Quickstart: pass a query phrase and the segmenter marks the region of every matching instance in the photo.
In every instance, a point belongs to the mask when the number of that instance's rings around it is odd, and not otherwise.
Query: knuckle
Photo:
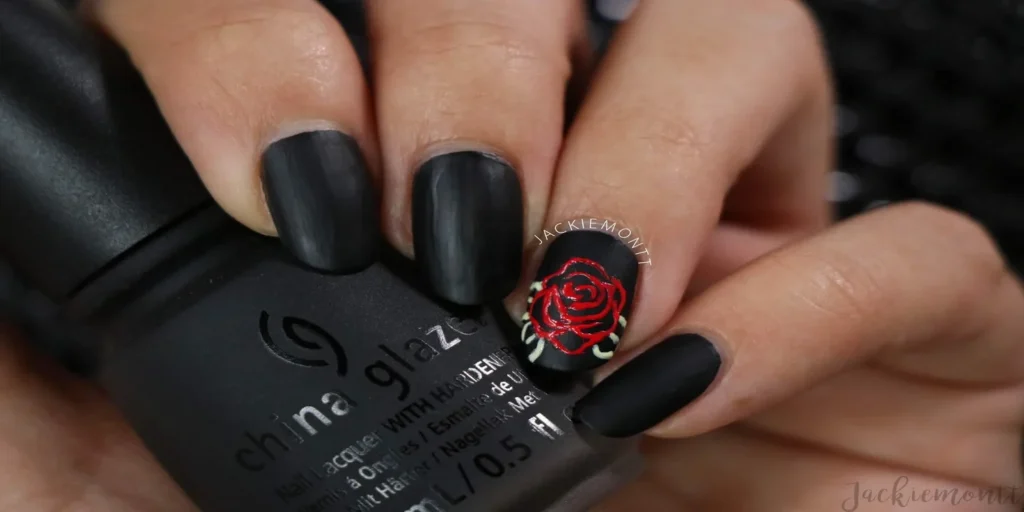
[[[878,306],[884,303],[884,287],[873,269],[855,257],[840,250],[827,250],[821,248],[813,250],[783,251],[764,256],[765,263],[778,268],[783,275],[800,276],[789,289],[788,293],[796,303],[828,318],[837,320],[848,325],[856,325],[870,320],[876,315]]]
[[[587,193],[601,191],[601,200],[621,196],[623,188],[635,188],[639,176],[652,179],[656,176],[666,190],[682,187],[694,190],[695,175],[704,173],[706,165],[718,166],[717,161],[728,144],[710,144],[713,138],[707,134],[715,128],[693,123],[684,108],[659,110],[644,99],[628,98],[612,106],[583,113],[575,124],[580,127],[574,134],[580,140],[600,141],[615,140],[622,146],[631,148],[629,152],[595,157],[577,144],[570,145],[571,154],[566,160],[587,161],[586,165],[574,164],[575,172],[587,172]],[[619,169],[614,172],[588,172],[595,164],[598,168]],[[714,181],[701,179],[701,185]]]
[[[804,298],[821,310],[830,312],[857,321],[861,321],[875,317],[876,308],[885,302],[884,288],[874,271],[859,259],[839,251],[831,251],[823,254],[815,261],[811,262],[810,268],[811,286]]]
[[[449,19],[418,26],[401,34],[393,41],[396,45],[391,54],[402,56],[402,65],[450,66],[453,61],[481,69],[497,70],[502,74],[544,72],[567,78],[572,71],[568,53],[538,37],[533,37],[533,32],[498,19],[481,19],[477,17]]]
[[[209,7],[195,14],[202,19],[187,30],[174,34],[165,46],[174,53],[208,65],[212,71],[224,71],[224,67],[250,69],[244,63],[251,61],[251,55],[260,55],[260,68],[266,70],[293,70],[288,74],[320,76],[332,67],[324,62],[335,57],[345,44],[343,35],[327,13],[286,2],[211,2]]]
[[[652,145],[652,149],[661,150],[670,150],[672,154],[680,154],[690,156],[699,156],[704,146],[698,131],[695,126],[681,119],[663,115],[654,115],[646,119],[645,128],[640,135],[641,139]]]
[[[624,112],[621,120],[611,120],[610,126],[633,126],[637,129],[635,137],[643,145],[650,155],[658,155],[661,160],[668,162],[678,162],[699,160],[706,151],[707,146],[701,133],[695,125],[685,120],[685,116],[678,116],[662,112],[650,112],[648,116],[639,117],[645,121],[637,126],[635,122],[635,110],[633,113]]]
[[[176,109],[209,122],[238,127],[256,127],[264,125],[286,101],[309,105],[315,104],[332,111],[348,97],[337,92],[350,90],[363,75],[351,73],[358,65],[342,30],[326,11],[300,3],[279,0],[253,1],[206,2],[179,22],[182,28],[153,36],[150,43],[158,46],[141,61],[140,68],[165,101],[174,101]]]

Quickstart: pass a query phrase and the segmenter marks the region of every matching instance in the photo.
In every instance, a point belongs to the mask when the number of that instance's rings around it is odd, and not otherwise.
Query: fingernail
[[[521,269],[523,248],[523,207],[522,190],[517,173],[511,166],[495,156],[473,151],[463,151],[433,157],[421,166],[414,177],[412,213],[415,257],[421,270],[436,293],[449,301],[463,305],[476,305],[503,298],[514,289]]]
[[[578,402],[574,408],[575,419],[601,434],[610,437],[627,437],[639,434],[657,425],[702,395],[716,379],[721,366],[721,357],[712,343],[702,336],[694,334],[684,334],[671,337],[645,351],[603,380]]]
[[[556,238],[548,249],[530,289],[520,337],[526,345],[527,359],[533,364],[546,369],[563,372],[579,372],[593,369],[606,363],[612,356],[627,325],[639,269],[638,261],[630,248],[608,233],[597,231],[572,231]]]
[[[352,272],[363,269],[375,261],[379,237],[379,219],[374,191],[363,156],[355,140],[340,131],[307,131],[278,141],[268,147],[262,158],[263,185],[269,210],[283,244],[296,258],[315,269],[331,272]]]

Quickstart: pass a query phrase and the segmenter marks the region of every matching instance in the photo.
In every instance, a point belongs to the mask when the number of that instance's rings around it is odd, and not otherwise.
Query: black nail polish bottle
[[[292,262],[274,242],[239,227],[212,204],[124,56],[96,41],[57,4],[41,0],[0,0],[0,254],[28,281],[65,306],[68,315],[97,333],[95,376],[167,471],[203,511],[290,512],[395,511],[400,512],[579,511],[637,472],[634,443],[596,437],[570,421],[565,411],[583,392],[580,388],[545,392],[523,373],[502,326],[504,313],[458,311],[438,304],[411,282],[406,263],[395,259],[349,276],[322,276]]]

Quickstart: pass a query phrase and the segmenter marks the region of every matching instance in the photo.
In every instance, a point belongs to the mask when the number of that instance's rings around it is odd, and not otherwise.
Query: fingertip
[[[579,420],[597,432],[609,437],[629,437],[649,431],[671,436],[679,432],[670,432],[668,420],[681,410],[705,395],[722,373],[723,358],[715,344],[701,334],[686,333],[671,336],[636,356],[599,383],[575,405],[574,414]]]
[[[255,168],[258,165],[254,162],[240,162],[227,151],[222,157],[212,160],[208,166],[197,166],[198,175],[217,204],[230,216],[249,229],[266,236],[277,236],[277,230],[271,217],[262,186],[262,180]]]

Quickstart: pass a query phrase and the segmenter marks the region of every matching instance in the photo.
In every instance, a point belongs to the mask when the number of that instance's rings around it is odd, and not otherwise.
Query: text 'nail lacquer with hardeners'
[[[64,305],[71,316],[98,332],[96,377],[158,460],[203,511],[319,512],[386,511],[408,512],[581,511],[637,472],[638,463],[632,442],[599,438],[574,425],[566,411],[583,392],[577,385],[553,392],[525,374],[504,328],[505,313],[466,312],[442,306],[415,287],[398,259],[349,276],[325,276],[299,266],[283,255],[277,243],[241,228],[213,205],[168,131],[139,79],[120,53],[108,50],[57,4],[41,0],[0,0],[0,252],[29,282]]]

